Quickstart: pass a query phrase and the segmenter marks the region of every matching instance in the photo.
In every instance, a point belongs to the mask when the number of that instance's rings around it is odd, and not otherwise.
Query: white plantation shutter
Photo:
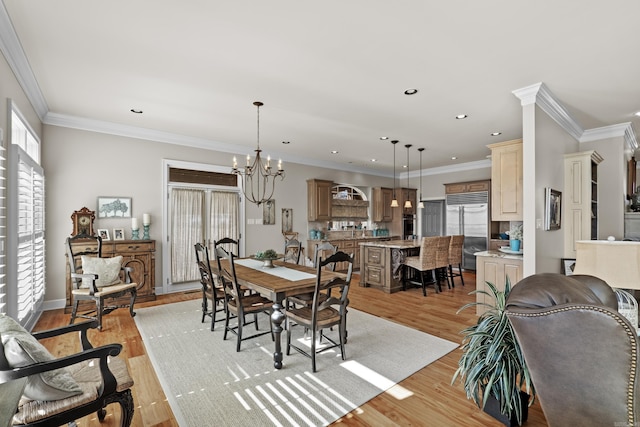
[[[45,185],[43,168],[39,165],[40,153],[40,142],[36,134],[10,99],[9,106],[12,112],[10,124],[6,180],[6,220],[3,224],[0,217],[0,226],[7,224],[0,229],[0,240],[6,239],[6,246],[1,254],[5,255],[6,277],[6,284],[0,296],[0,300],[4,311],[29,330],[33,327],[41,314],[45,290]]]
[[[2,141],[0,139],[0,313],[7,313],[7,289],[6,270],[7,266],[6,255],[6,249],[7,243],[6,238],[7,234],[6,199],[6,159],[5,155],[6,151],[2,145]]]
[[[44,297],[45,263],[44,208],[44,176],[42,168],[18,146],[12,146],[11,165],[15,165],[13,180],[15,187],[15,202],[12,207],[14,211],[16,226],[16,247],[15,262],[16,270],[15,275],[17,287],[16,294],[15,308],[9,307],[9,313],[25,327],[32,327],[39,316]]]

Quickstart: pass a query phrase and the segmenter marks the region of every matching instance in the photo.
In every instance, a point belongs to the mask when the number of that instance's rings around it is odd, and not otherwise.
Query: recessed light
[[[464,119],[468,117],[468,115],[464,114],[460,114],[455,117],[457,119]]]
[[[283,144],[287,145],[290,144],[290,141],[282,141],[282,145]]]
[[[404,168],[405,168],[409,167],[406,165],[401,166]]]
[[[373,162],[377,162],[377,159],[374,158],[369,161]]]
[[[337,154],[340,152],[336,150],[332,150],[331,153],[332,154]]]
[[[406,89],[404,92],[405,95],[413,95],[417,93],[418,91],[418,90],[414,88],[409,88],[411,89]]]
[[[501,135],[501,132],[495,132],[491,133],[491,136],[497,136]]]
[[[451,158],[452,160],[456,160],[458,158],[456,156],[452,156]]]
[[[640,111],[639,111],[635,113],[634,114],[634,115],[640,117]]]
[[[133,107],[130,111],[133,113],[138,114],[142,114],[143,112],[143,110],[135,109]]]
[[[382,136],[381,135],[380,140],[387,140],[390,138],[386,136]]]

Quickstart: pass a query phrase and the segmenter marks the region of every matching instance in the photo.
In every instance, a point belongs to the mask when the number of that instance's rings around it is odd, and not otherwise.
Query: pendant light
[[[420,154],[420,182],[419,201],[418,206],[419,210],[424,208],[424,204],[422,200],[422,153],[425,149],[421,147],[422,148],[418,148],[418,150]]]
[[[408,192],[409,186],[409,175],[410,171],[409,162],[409,150],[411,146],[412,148],[412,144],[406,144],[405,146],[407,149],[407,199],[404,204],[404,208],[407,209],[411,209],[412,205],[411,201],[408,196],[409,194],[409,190]]]
[[[395,162],[396,164],[395,157],[395,148],[396,144],[400,141],[396,140],[392,140],[391,142],[393,145],[394,150],[393,163],[393,198],[391,203],[391,207],[399,207],[399,205],[396,197],[396,193],[395,172]]]

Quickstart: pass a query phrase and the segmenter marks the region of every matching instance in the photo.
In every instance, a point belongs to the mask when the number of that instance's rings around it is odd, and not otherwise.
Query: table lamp
[[[640,290],[640,242],[628,241],[589,240],[576,242],[576,261],[574,274],[583,274],[595,276],[607,282],[608,285],[614,288]]]

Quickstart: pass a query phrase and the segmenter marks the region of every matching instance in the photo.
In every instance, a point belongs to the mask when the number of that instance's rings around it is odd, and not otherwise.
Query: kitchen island
[[[485,282],[490,282],[496,286],[498,290],[504,290],[507,276],[512,286],[522,279],[523,269],[523,258],[522,254],[514,254],[502,252],[498,250],[489,250],[475,253],[476,259],[476,290],[490,291]],[[476,297],[478,303],[493,303],[491,298],[481,293],[477,293]],[[486,311],[486,307],[479,305],[477,307],[477,314],[480,315]]]
[[[378,288],[387,293],[393,293],[402,290],[402,262],[406,256],[418,255],[420,246],[420,240],[391,240],[389,241],[369,241],[360,243],[360,286]]]

